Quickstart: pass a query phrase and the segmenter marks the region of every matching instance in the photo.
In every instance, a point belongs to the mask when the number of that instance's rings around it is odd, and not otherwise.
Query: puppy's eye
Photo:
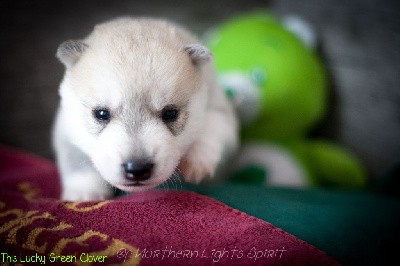
[[[177,120],[179,113],[179,112],[176,108],[172,107],[167,107],[163,109],[162,112],[161,119],[162,117],[163,122],[167,123],[174,122]]]
[[[93,115],[96,120],[100,122],[107,122],[109,121],[111,117],[110,112],[107,108],[98,108],[93,111]]]

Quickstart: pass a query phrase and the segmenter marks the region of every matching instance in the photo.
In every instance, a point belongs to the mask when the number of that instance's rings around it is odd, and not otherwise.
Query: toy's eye
[[[260,86],[264,84],[267,78],[267,74],[265,70],[261,68],[257,67],[256,67],[251,70],[251,78],[256,84]]]
[[[103,123],[107,122],[111,119],[111,115],[109,110],[106,108],[98,108],[94,110],[93,111],[93,115],[96,120]]]
[[[231,100],[234,100],[236,96],[236,93],[234,88],[230,86],[226,86],[225,88],[224,86],[225,93],[227,97]]]
[[[179,113],[178,109],[172,106],[166,106],[162,111],[161,117],[163,121],[163,122],[168,123],[174,122],[178,119]]]

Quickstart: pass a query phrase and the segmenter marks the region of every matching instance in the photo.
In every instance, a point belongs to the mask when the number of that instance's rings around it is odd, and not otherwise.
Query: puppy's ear
[[[184,47],[184,51],[189,55],[194,65],[201,65],[209,61],[213,58],[212,54],[209,50],[209,49],[199,44],[191,44]]]
[[[69,40],[60,44],[57,50],[56,57],[64,64],[66,68],[70,68],[71,67],[78,61],[82,54],[88,46],[84,43],[82,41],[76,40]]]

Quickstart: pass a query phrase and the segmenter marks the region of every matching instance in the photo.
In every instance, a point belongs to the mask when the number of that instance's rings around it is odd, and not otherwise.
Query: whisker
[[[168,183],[168,179],[167,182],[165,182],[160,185],[160,189],[165,190],[169,189],[168,188],[167,183]]]
[[[172,181],[173,179],[175,186],[176,184],[176,190],[181,190],[183,189],[181,175],[177,172],[180,172],[180,170],[176,168],[172,176]]]
[[[168,190],[172,189],[170,187],[170,183],[171,181],[169,177],[165,182],[161,184],[161,188],[164,190]]]
[[[175,177],[176,176],[172,175],[169,180],[171,180],[172,186],[173,184],[173,189],[176,190],[177,190],[177,186],[176,182]]]
[[[174,188],[174,182],[172,178],[172,176],[167,180],[166,184],[167,186],[167,190],[173,190]]]
[[[116,195],[117,193],[117,188],[113,186],[111,186],[113,191],[113,195]]]

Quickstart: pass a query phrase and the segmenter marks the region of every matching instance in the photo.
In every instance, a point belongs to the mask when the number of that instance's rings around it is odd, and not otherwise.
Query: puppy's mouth
[[[135,187],[146,186],[146,184],[140,181],[134,181],[132,182],[131,182],[123,184],[123,186],[130,187]]]
[[[145,182],[143,181],[132,181],[130,182],[126,182],[118,184],[114,184],[114,186],[123,191],[128,192],[136,192],[149,190],[157,186],[157,184]]]

